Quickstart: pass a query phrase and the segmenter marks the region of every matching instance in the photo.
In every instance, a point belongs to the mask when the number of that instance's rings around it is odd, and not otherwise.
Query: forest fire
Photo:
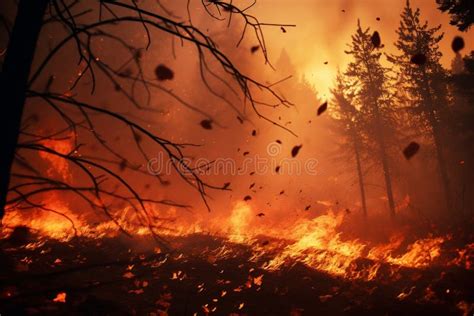
[[[311,220],[300,220],[285,228],[288,233],[281,240],[281,228],[266,228],[258,225],[252,226],[251,219],[255,212],[246,203],[238,202],[232,211],[230,218],[205,224],[204,220],[196,219],[190,224],[174,222],[172,231],[165,228],[161,231],[150,231],[148,227],[140,225],[133,217],[134,212],[121,211],[123,218],[94,225],[88,224],[87,220],[77,217],[57,201],[46,204],[48,209],[62,210],[61,215],[37,211],[25,218],[20,211],[9,211],[4,219],[4,226],[9,227],[27,227],[36,234],[39,242],[26,244],[25,247],[31,249],[42,245],[41,240],[55,239],[61,242],[67,242],[74,238],[100,239],[117,237],[121,232],[119,228],[123,227],[133,237],[142,236],[151,236],[154,232],[170,238],[177,237],[187,237],[197,234],[210,234],[205,232],[213,231],[213,237],[221,238],[225,243],[245,245],[251,248],[253,260],[257,261],[263,257],[271,258],[261,266],[264,270],[273,271],[299,263],[303,264],[310,268],[336,276],[352,279],[374,280],[382,264],[398,267],[421,269],[428,268],[433,265],[445,266],[454,265],[463,266],[467,270],[471,270],[474,251],[473,243],[458,251],[458,256],[447,260],[453,253],[442,259],[442,248],[444,241],[451,237],[437,237],[418,239],[407,245],[403,245],[404,239],[403,235],[395,235],[386,244],[375,244],[356,239],[344,239],[339,229],[344,217],[342,213],[337,215],[330,211],[325,215],[318,216]],[[361,268],[356,263],[363,258],[372,263]],[[274,242],[259,245],[260,241],[271,238]],[[221,259],[217,254],[215,260],[219,260],[228,256],[230,252],[223,252]],[[169,216],[174,212],[169,210],[158,216]]]
[[[247,0],[131,1],[7,0],[0,2],[0,125],[4,129],[0,162],[0,315],[205,315],[291,315],[474,315],[474,212],[474,146],[474,72],[473,11],[470,1],[430,0],[357,1],[353,0]]]

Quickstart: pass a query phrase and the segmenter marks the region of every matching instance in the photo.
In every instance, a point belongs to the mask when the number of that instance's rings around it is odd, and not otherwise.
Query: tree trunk
[[[388,161],[383,138],[379,142],[380,149],[380,153],[384,176],[389,207],[390,215],[392,219],[395,218],[395,205],[392,186],[391,179],[391,175],[388,163]]]
[[[443,152],[443,147],[441,139],[441,135],[437,118],[434,111],[433,102],[429,80],[425,68],[423,68],[423,79],[425,86],[424,106],[426,111],[428,115],[428,121],[432,129],[432,134],[436,152],[438,165],[440,174],[441,182],[443,189],[447,211],[447,213],[452,206],[449,178]]]
[[[33,59],[36,45],[43,22],[43,17],[49,0],[19,0],[15,22],[10,38],[5,59],[0,77],[0,95],[2,99],[2,105],[0,108],[0,123],[2,130],[2,136],[0,162],[0,221],[3,218],[10,177],[10,171],[14,157],[21,124],[21,120],[26,96],[27,84],[31,66]]]
[[[352,132],[352,136],[354,145],[354,149],[356,158],[356,165],[357,169],[359,186],[360,190],[362,208],[364,216],[364,218],[367,218],[367,211],[366,200],[365,189],[364,185],[362,169],[360,155],[360,151],[359,144],[352,126],[351,128]]]
[[[432,132],[434,141],[435,149],[436,147],[437,160],[441,179],[441,183],[443,188],[444,194],[447,209],[447,213],[452,206],[451,194],[450,189],[449,178],[442,148],[443,148],[438,123],[434,117],[434,113],[431,113],[432,119],[430,119],[432,127]]]

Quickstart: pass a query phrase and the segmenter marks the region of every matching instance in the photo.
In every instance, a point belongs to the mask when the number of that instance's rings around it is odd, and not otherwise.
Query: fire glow
[[[232,244],[246,245],[252,248],[254,260],[270,255],[271,259],[262,264],[262,268],[268,271],[275,271],[298,263],[330,275],[352,279],[360,279],[371,280],[377,278],[379,268],[384,264],[396,267],[423,269],[435,264],[442,264],[436,261],[441,257],[443,244],[447,238],[437,237],[419,239],[402,248],[404,238],[396,235],[387,244],[370,245],[358,239],[345,240],[338,230],[344,219],[344,213],[336,214],[329,210],[327,214],[316,217],[310,221],[306,220],[297,221],[285,229],[286,236],[282,240],[280,227],[269,228],[251,223],[256,213],[247,203],[237,201],[228,220],[220,220],[205,224],[204,220],[188,224],[177,222],[174,231],[163,230],[161,234],[166,237],[187,236],[206,231],[212,228],[214,236],[221,238]],[[72,212],[58,200],[51,200],[48,205],[59,207],[69,219],[57,214],[45,212],[34,212],[27,218],[18,211],[9,211],[3,222],[8,227],[26,225],[34,232],[40,235],[40,239],[49,238],[67,242],[76,236],[95,239],[116,237],[121,232],[116,223],[109,221],[94,226]],[[124,211],[125,216],[117,220],[133,236],[150,236],[151,232],[147,227],[141,226],[130,217],[132,213]],[[458,258],[453,259],[450,264],[460,265],[465,264],[465,269],[472,269],[472,245],[468,245],[465,249],[460,250]],[[158,216],[170,216],[176,213],[172,208],[162,211],[156,210]],[[269,238],[280,242],[272,242],[262,246],[258,246],[258,240]],[[216,261],[230,255],[226,250],[214,255]],[[362,269],[356,263],[361,260],[371,262]],[[28,246],[35,247],[35,243]]]

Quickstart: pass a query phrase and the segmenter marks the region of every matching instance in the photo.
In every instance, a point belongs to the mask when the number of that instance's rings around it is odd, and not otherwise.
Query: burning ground
[[[305,219],[289,224],[283,239],[280,226],[266,230],[253,223],[253,217],[258,217],[248,204],[241,202],[235,205],[230,218],[211,228],[198,221],[189,226],[175,222],[172,226],[182,228],[165,236],[171,249],[164,254],[146,228],[128,226],[130,237],[120,233],[116,225],[104,223],[95,226],[75,219],[76,231],[64,217],[50,215],[25,222],[32,228],[15,228],[2,242],[2,261],[7,268],[2,270],[1,304],[4,315],[66,314],[211,315],[353,315],[382,314],[392,315],[426,313],[437,315],[471,315],[473,307],[473,273],[474,245],[448,235],[443,237],[409,238],[394,235],[386,242],[371,242],[346,236],[343,231],[345,213],[330,211],[309,221]]]

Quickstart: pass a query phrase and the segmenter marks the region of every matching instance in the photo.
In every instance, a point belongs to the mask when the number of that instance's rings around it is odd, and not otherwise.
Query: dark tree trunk
[[[439,123],[434,110],[434,104],[432,95],[432,91],[427,73],[425,68],[423,68],[423,80],[425,85],[424,90],[425,88],[424,99],[425,113],[427,113],[427,118],[432,130],[432,135],[436,151],[437,160],[438,164],[440,177],[447,209],[447,214],[449,214],[449,211],[452,206],[450,186],[448,173],[445,158],[444,160],[443,147]]]
[[[354,128],[352,125],[351,129],[354,147],[354,150],[356,158],[356,165],[358,177],[359,186],[360,190],[361,201],[364,218],[367,218],[367,210],[366,201],[365,188],[363,179],[363,175],[361,162],[360,153],[360,145],[354,130]]]
[[[390,169],[388,163],[388,159],[385,148],[384,142],[383,138],[380,142],[380,153],[384,176],[386,188],[387,196],[389,207],[390,215],[392,219],[395,218],[395,205],[392,186],[391,176]]]
[[[375,118],[377,143],[378,143],[380,160],[382,166],[385,183],[390,215],[393,220],[395,217],[395,204],[394,200],[392,184],[391,175],[386,149],[385,140],[385,134],[384,129],[382,125],[382,120],[380,114],[377,100],[375,100],[374,103]]]
[[[15,153],[26,95],[27,85],[29,75],[39,34],[43,23],[43,17],[47,6],[48,0],[20,0],[17,9],[17,14],[7,50],[7,52],[0,77],[0,97],[2,102],[0,108],[0,125],[2,129],[2,136],[0,162],[0,221],[3,217],[10,177],[10,172]]]
[[[434,116],[434,113],[431,113],[430,123],[432,126],[432,132],[437,158],[441,180],[448,214],[452,206],[452,202],[450,188],[449,178],[445,159],[444,158],[444,154],[442,149],[443,147],[441,139],[441,134],[439,130],[438,122]]]

